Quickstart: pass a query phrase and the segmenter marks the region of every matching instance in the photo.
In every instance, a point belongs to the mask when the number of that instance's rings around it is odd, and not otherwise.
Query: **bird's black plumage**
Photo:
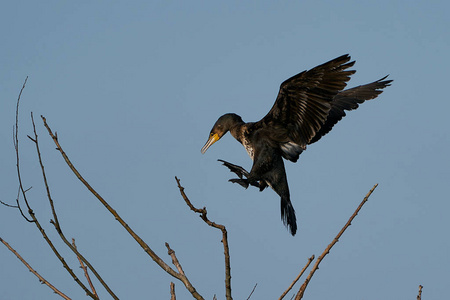
[[[307,145],[317,141],[331,130],[335,124],[345,116],[345,111],[356,109],[364,101],[376,98],[387,85],[388,87],[393,80],[385,80],[387,76],[368,84],[344,90],[350,77],[356,71],[348,69],[354,65],[354,61],[350,62],[350,55],[343,55],[307,71],[302,72],[288,79],[281,84],[279,93],[275,102],[268,114],[259,121],[246,123],[237,114],[229,113],[222,116],[217,120],[212,129],[208,140],[202,149],[202,153],[229,131],[233,137],[243,145],[254,162],[250,172],[241,167],[222,160],[219,160],[240,178],[229,180],[247,188],[250,184],[257,187],[262,191],[269,185],[281,198],[281,217],[291,234],[295,235],[297,228],[295,212],[291,202],[283,158],[295,162]]]

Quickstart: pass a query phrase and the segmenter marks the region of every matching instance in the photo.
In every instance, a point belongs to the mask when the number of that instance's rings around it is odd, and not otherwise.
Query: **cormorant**
[[[245,123],[239,115],[232,113],[225,114],[218,119],[210,132],[209,139],[200,151],[203,153],[229,131],[233,137],[243,145],[253,161],[253,165],[250,172],[239,166],[220,160],[226,166],[240,178],[228,180],[234,183],[238,183],[246,188],[250,185],[258,187],[262,191],[269,185],[281,198],[281,219],[292,235],[295,235],[297,228],[295,212],[291,202],[283,158],[295,162],[308,145],[317,141],[331,130],[335,124],[346,115],[345,110],[353,110],[366,100],[374,99],[381,93],[383,88],[388,87],[393,80],[385,80],[387,76],[371,83],[344,90],[347,82],[355,71],[347,69],[354,65],[355,61],[350,62],[350,56],[346,54],[309,70],[300,73],[288,79],[282,83],[276,100],[273,106],[266,116],[257,122]]]

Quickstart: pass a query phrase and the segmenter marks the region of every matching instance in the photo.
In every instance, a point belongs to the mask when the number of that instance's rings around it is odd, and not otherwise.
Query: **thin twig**
[[[0,200],[0,203],[5,206],[13,208],[18,208],[18,206],[16,205],[11,205],[4,202]]]
[[[59,143],[58,138],[52,131],[46,121],[45,117],[41,116],[44,124],[49,134],[52,138],[55,144],[57,149],[63,157],[66,163],[75,175],[85,186],[105,207],[125,229],[135,240],[154,261],[165,271],[172,276],[178,279],[183,282],[183,283],[194,298],[199,299],[204,299],[196,290],[185,276],[184,277],[179,274],[168,265],[140,238],[120,216],[109,204],[108,202],[101,197],[81,175],[72,163],[64,151]]]
[[[1,242],[25,265],[29,270],[31,272],[37,277],[41,283],[46,285],[51,289],[57,294],[63,298],[67,300],[68,300],[72,299],[70,298],[66,295],[60,291],[44,278],[36,271],[22,258],[18,252],[14,249],[4,240],[0,237],[0,242]]]
[[[294,280],[291,284],[283,293],[280,297],[279,300],[282,300],[293,287],[297,282],[309,266],[314,259],[315,257],[313,254],[308,260],[307,264],[306,264]]]
[[[362,201],[358,207],[350,218],[331,243],[327,247],[317,260],[314,266],[310,272],[308,276],[300,288],[300,289],[296,296],[295,300],[300,300],[303,296],[306,288],[312,277],[318,268],[320,263],[324,258],[330,251],[333,246],[337,243],[339,239],[345,231],[351,224],[353,220],[359,212],[364,204],[367,202],[370,196],[379,184],[375,184],[371,190],[367,194]]]
[[[421,300],[422,290],[423,286],[421,285],[419,285],[419,289],[417,297],[417,300]]]
[[[19,110],[19,104],[21,95],[27,81],[28,77],[27,77],[23,85],[18,98],[16,108],[16,117],[15,130],[13,130],[13,141],[15,149],[16,155],[16,161],[17,173],[19,184],[19,188],[18,195],[16,201],[20,212],[24,219],[31,223],[34,223],[38,229],[41,233],[44,239],[50,247],[54,253],[63,265],[63,266],[79,286],[85,291],[87,295],[94,299],[97,299],[78,278],[73,271],[68,265],[58,251],[48,236],[36,217],[34,212],[30,206],[27,198],[26,193],[29,189],[24,189],[22,184],[19,159],[20,158],[19,151],[19,141],[18,136],[19,128],[18,124]],[[31,220],[26,217],[23,212],[21,208],[19,200],[21,194],[28,209],[28,213],[31,218]]]
[[[65,236],[60,225],[54,204],[49,187],[45,170],[41,155],[38,137],[33,116],[33,113],[31,113],[31,117],[34,133],[34,139],[30,138],[34,143],[36,147],[36,151],[38,156],[38,160],[41,167],[41,171],[43,178],[48,198],[54,219],[49,222],[54,226],[60,237],[66,245],[66,246],[70,248],[72,252],[76,255],[78,259],[85,263],[102,285],[113,298],[117,300],[119,299],[110,288],[92,265],[68,240]],[[98,298],[94,288],[93,295]]]
[[[19,198],[20,192],[22,193],[25,203],[28,209],[29,214],[31,215],[32,211],[28,203],[26,196],[26,190],[24,190],[21,177],[20,169],[19,142],[18,138],[19,126],[18,127],[19,121],[19,105],[22,93],[25,87],[27,82],[28,76],[27,76],[20,91],[17,101],[16,106],[15,127],[13,127],[13,142],[16,154],[16,165],[17,173],[19,184],[19,191],[17,199],[16,197],[16,202],[20,212],[24,219],[31,223],[33,220],[28,219],[28,217],[24,214],[20,205]]]
[[[257,286],[257,283],[256,283],[248,297],[247,300],[249,300],[254,292]]]
[[[90,287],[93,294],[98,297],[98,295],[92,282],[88,273],[88,269],[87,268],[80,257],[77,256],[78,260],[79,260],[80,266],[82,269],[88,282]],[[77,251],[77,248],[75,243],[75,239],[73,237],[72,240],[72,245]]]
[[[170,284],[170,288],[171,300],[176,300],[175,287],[175,285],[172,281]]]
[[[175,177],[181,194],[186,203],[190,208],[193,212],[199,213],[202,220],[210,226],[222,230],[222,241],[224,249],[225,263],[225,278],[226,300],[232,300],[231,291],[231,272],[229,250],[227,234],[227,231],[224,225],[221,225],[211,221],[207,217],[207,212],[206,207],[199,209],[193,206],[184,191],[184,187],[181,186],[180,181],[177,177]]]

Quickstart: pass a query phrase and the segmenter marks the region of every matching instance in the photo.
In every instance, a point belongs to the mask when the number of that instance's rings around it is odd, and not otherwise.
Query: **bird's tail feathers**
[[[296,234],[297,228],[296,218],[295,211],[289,198],[290,197],[281,197],[281,218],[284,224],[288,229],[290,233],[294,236]]]

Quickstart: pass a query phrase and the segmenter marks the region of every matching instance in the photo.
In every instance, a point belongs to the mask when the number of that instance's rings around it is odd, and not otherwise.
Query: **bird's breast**
[[[249,140],[244,138],[242,141],[242,144],[246,150],[248,154],[253,161],[254,158],[254,148],[251,144]]]

